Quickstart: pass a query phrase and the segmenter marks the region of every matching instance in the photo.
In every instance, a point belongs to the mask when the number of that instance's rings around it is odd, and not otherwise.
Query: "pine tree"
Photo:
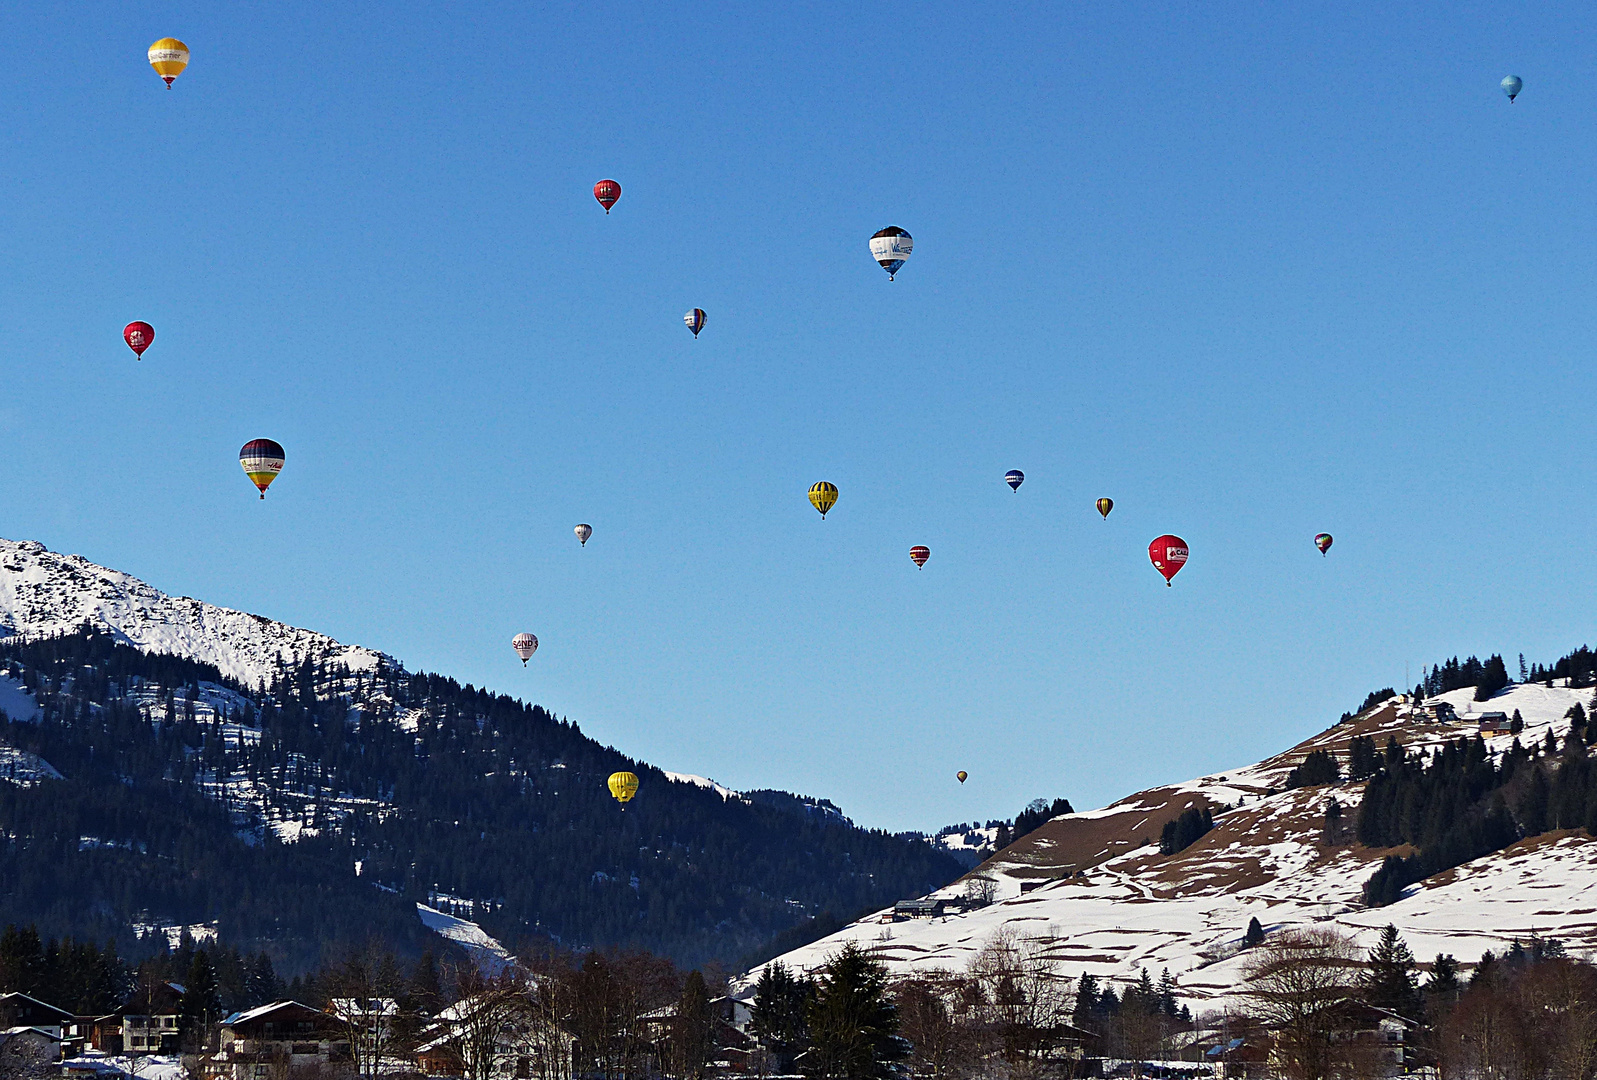
[[[1460,988],[1458,961],[1450,954],[1439,953],[1433,963],[1431,973],[1425,984],[1424,989],[1426,993],[1438,996],[1455,994]]]
[[[687,977],[677,1004],[677,1010],[672,1025],[672,1047],[676,1076],[684,1080],[699,1080],[703,1075],[712,1049],[712,1021],[707,988],[702,974],[695,969]]]
[[[1078,981],[1075,1005],[1073,1012],[1073,1023],[1078,1027],[1087,1028],[1091,1021],[1091,1017],[1099,1010],[1099,992],[1097,980],[1093,974],[1084,972]]]
[[[1417,1019],[1420,1014],[1420,996],[1415,974],[1417,966],[1409,949],[1402,940],[1395,926],[1390,924],[1382,930],[1377,946],[1370,951],[1364,989],[1365,1000],[1376,1007],[1389,1009],[1407,1017]]]
[[[1265,937],[1265,932],[1257,917],[1251,917],[1245,933],[1244,942],[1247,947],[1251,947],[1261,944]]]
[[[750,1029],[762,1046],[776,1056],[778,1072],[792,1072],[794,1058],[807,1046],[808,1036],[806,1005],[814,987],[808,980],[797,978],[779,961],[773,961],[765,966],[757,985],[752,1009],[753,1015]]]
[[[806,1011],[812,1047],[804,1066],[807,1075],[825,1080],[886,1080],[894,1074],[894,1064],[907,1056],[907,1048],[897,1035],[898,1016],[888,992],[886,967],[868,956],[851,941],[828,961],[817,979],[815,992]]]

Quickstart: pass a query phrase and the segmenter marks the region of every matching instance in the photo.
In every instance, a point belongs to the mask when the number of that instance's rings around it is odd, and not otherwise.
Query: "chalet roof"
[[[233,1027],[262,1019],[275,1012],[291,1009],[296,1009],[332,1020],[334,1018],[320,1010],[292,1000],[286,1000],[231,1014],[220,1023],[224,1027]]]
[[[61,1037],[46,1029],[34,1026],[20,1025],[0,1030],[0,1040],[8,1039],[13,1036],[20,1034],[31,1032],[57,1042],[63,1041]]]
[[[21,992],[13,991],[0,995],[0,1006],[15,1002],[26,1002],[49,1010],[68,1020],[75,1019],[75,1014]]]

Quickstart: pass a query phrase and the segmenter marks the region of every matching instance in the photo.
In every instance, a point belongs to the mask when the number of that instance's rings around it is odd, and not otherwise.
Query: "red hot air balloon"
[[[1186,542],[1177,536],[1166,534],[1155,539],[1149,546],[1149,556],[1154,566],[1164,577],[1168,587],[1174,576],[1184,565],[1188,559],[1188,550]]]
[[[143,321],[135,321],[128,324],[124,330],[124,338],[127,344],[141,360],[143,352],[153,343],[154,330],[151,325]]]
[[[594,196],[599,203],[603,206],[607,215],[621,196],[621,187],[617,181],[606,179],[596,183],[593,190]]]
[[[1316,546],[1321,552],[1323,557],[1326,554],[1333,543],[1333,537],[1327,533],[1316,534],[1314,542]]]
[[[910,548],[910,559],[919,567],[923,567],[925,563],[929,560],[930,554],[929,547],[918,545]]]

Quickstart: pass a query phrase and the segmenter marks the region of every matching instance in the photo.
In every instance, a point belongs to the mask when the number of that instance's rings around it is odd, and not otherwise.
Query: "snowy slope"
[[[418,914],[424,925],[441,936],[460,945],[470,953],[479,968],[489,975],[497,975],[514,960],[502,944],[475,923],[418,902],[416,906]]]
[[[72,632],[86,622],[109,631],[121,640],[146,651],[169,653],[213,664],[223,673],[252,687],[271,682],[282,668],[308,658],[368,671],[384,657],[368,648],[343,645],[330,637],[253,615],[163,593],[129,575],[93,564],[80,556],[55,554],[38,542],[0,540],[0,636],[21,635],[36,636]]]
[[[1511,687],[1487,703],[1474,703],[1472,688],[1443,695],[1461,717],[1451,724],[1418,719],[1395,700],[1255,765],[1136,794],[1102,809],[1061,816],[1000,853],[976,872],[996,881],[998,903],[941,919],[884,923],[875,915],[777,959],[791,967],[812,970],[850,939],[899,971],[963,968],[1000,929],[1039,941],[1072,978],[1084,972],[1126,983],[1167,968],[1196,1012],[1215,1005],[1238,987],[1242,969],[1241,940],[1251,917],[1270,929],[1328,923],[1368,944],[1388,922],[1396,925],[1422,961],[1447,951],[1466,964],[1533,933],[1563,938],[1573,952],[1597,948],[1597,840],[1566,832],[1538,836],[1412,887],[1397,904],[1364,910],[1361,888],[1388,852],[1349,844],[1322,845],[1323,806],[1333,792],[1351,829],[1363,784],[1279,791],[1289,770],[1315,749],[1330,749],[1346,765],[1348,744],[1355,735],[1372,735],[1380,746],[1392,735],[1410,750],[1476,732],[1482,711],[1522,712],[1524,743],[1539,742],[1551,729],[1561,741],[1569,725],[1563,714],[1577,701],[1590,708],[1593,692],[1531,685]],[[1163,825],[1187,807],[1235,807],[1215,817],[1215,829],[1183,852],[1161,857],[1156,840]],[[1503,734],[1486,740],[1494,755],[1507,749],[1515,737]],[[953,898],[966,890],[962,881],[932,895]],[[758,968],[738,982],[741,993],[751,992]]]

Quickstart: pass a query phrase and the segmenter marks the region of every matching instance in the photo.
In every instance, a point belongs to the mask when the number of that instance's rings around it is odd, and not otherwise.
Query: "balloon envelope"
[[[1188,559],[1189,554],[1186,542],[1177,536],[1166,534],[1155,539],[1149,546],[1149,557],[1155,567],[1165,578],[1168,586],[1174,576],[1184,565]]]
[[[694,308],[684,316],[684,322],[696,338],[705,325],[706,315],[703,309]]]
[[[285,461],[284,448],[271,439],[255,439],[247,443],[241,448],[239,458],[242,467],[251,480],[259,488],[262,500],[267,489],[283,468]]]
[[[531,633],[523,632],[515,635],[512,641],[512,646],[517,655],[521,658],[525,666],[527,662],[537,650],[539,645],[538,639]]]
[[[639,780],[635,774],[625,771],[612,773],[608,779],[607,785],[612,796],[619,802],[624,804],[634,797],[639,787]]]
[[[579,540],[581,545],[585,547],[586,542],[592,535],[592,527],[585,523],[576,525],[573,532]]]
[[[1024,482],[1024,474],[1019,470],[1011,470],[1004,475],[1005,482],[1014,490],[1018,491],[1019,486]]]
[[[869,242],[872,256],[889,273],[891,281],[912,253],[913,241],[909,233],[896,226],[889,226],[874,234]]]
[[[144,351],[153,343],[154,333],[153,327],[145,321],[135,321],[128,323],[124,330],[124,339],[128,346],[141,358]]]
[[[838,498],[838,487],[828,482],[822,481],[814,484],[809,490],[809,499],[812,504],[821,514],[824,520],[825,515],[835,504]]]
[[[957,780],[962,784],[968,779],[968,772],[961,770],[956,773]]]
[[[1315,544],[1323,556],[1333,544],[1333,537],[1327,533],[1322,533],[1315,536]]]
[[[1113,507],[1113,500],[1108,497],[1097,499],[1096,506],[1102,517],[1106,519]]]
[[[930,557],[930,552],[929,547],[918,545],[910,548],[910,559],[919,567],[923,567]]]
[[[621,196],[621,186],[614,180],[606,179],[596,183],[593,190],[594,196],[599,203],[604,207],[607,214]]]
[[[170,89],[175,78],[183,72],[189,62],[189,51],[187,46],[177,38],[165,37],[154,42],[148,50],[147,57],[152,67]]]
[[[1503,91],[1512,103],[1522,88],[1523,84],[1521,78],[1511,75],[1506,77],[1501,81],[1500,86]]]

